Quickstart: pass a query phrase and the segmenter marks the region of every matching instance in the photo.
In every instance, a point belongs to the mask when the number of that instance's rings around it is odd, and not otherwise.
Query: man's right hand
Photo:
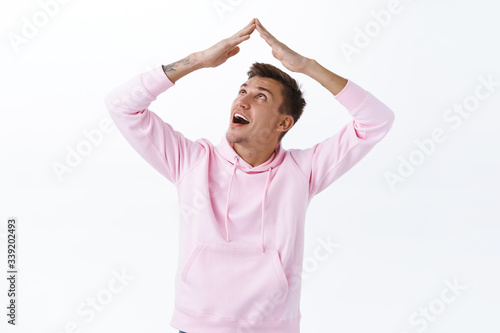
[[[216,67],[222,64],[229,58],[237,54],[241,50],[237,45],[246,40],[250,38],[251,33],[255,30],[256,26],[255,18],[252,21],[240,31],[228,38],[224,39],[211,47],[207,49],[196,54],[199,58],[202,67]]]
[[[168,78],[173,82],[175,82],[182,77],[197,69],[211,67],[216,67],[224,63],[229,58],[237,54],[240,50],[238,44],[250,38],[251,33],[255,30],[256,26],[255,18],[248,25],[238,32],[230,37],[224,39],[206,50],[194,53],[180,60],[168,65],[163,65],[163,69]]]

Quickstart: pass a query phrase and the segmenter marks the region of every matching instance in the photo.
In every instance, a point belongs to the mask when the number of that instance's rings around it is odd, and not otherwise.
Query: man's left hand
[[[264,28],[258,19],[255,19],[256,26],[256,30],[260,33],[260,35],[271,47],[273,56],[277,59],[282,63],[284,67],[291,71],[304,73],[311,59],[305,57],[292,50],[286,45],[279,41]]]

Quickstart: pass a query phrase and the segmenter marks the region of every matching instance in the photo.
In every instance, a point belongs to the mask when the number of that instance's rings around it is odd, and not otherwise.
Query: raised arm
[[[168,65],[160,66],[136,76],[112,90],[105,96],[105,102],[112,119],[121,133],[133,148],[152,166],[170,181],[176,183],[181,179],[183,174],[202,159],[205,149],[201,143],[189,140],[149,109],[150,104],[162,93],[174,85],[176,81],[191,72],[201,68],[218,66],[239,52],[238,44],[248,39],[255,28],[254,19],[247,26],[232,36],[223,40],[206,50],[194,53],[183,59]]]
[[[300,150],[293,150],[292,155],[305,177],[309,182],[309,190],[311,195],[316,195],[345,173],[363,158],[387,133],[392,126],[394,119],[394,112],[369,92],[351,81],[339,76],[320,65],[317,61],[300,55],[278,40],[263,27],[260,21],[256,19],[256,29],[264,40],[271,46],[273,56],[279,60],[290,71],[306,74],[317,81],[332,93],[337,101],[345,107],[353,119],[334,135],[308,149]]]
[[[264,40],[271,46],[273,56],[280,61],[283,65],[285,67],[291,71],[305,74],[316,80],[334,95],[337,95],[347,84],[348,80],[326,69],[313,59],[303,56],[292,50],[286,45],[279,41],[264,28],[258,19],[256,19],[256,29]]]
[[[224,39],[206,50],[194,53],[182,59],[171,64],[162,66],[163,70],[171,82],[175,82],[184,76],[196,70],[203,68],[216,67],[224,63],[229,58],[237,54],[240,50],[238,44],[248,39],[255,28],[255,18],[250,23],[241,30],[230,37]]]

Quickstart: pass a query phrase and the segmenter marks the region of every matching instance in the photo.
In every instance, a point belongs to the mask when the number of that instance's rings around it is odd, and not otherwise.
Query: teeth
[[[237,113],[236,112],[235,117],[236,117],[240,118],[248,122],[250,121],[242,115]]]

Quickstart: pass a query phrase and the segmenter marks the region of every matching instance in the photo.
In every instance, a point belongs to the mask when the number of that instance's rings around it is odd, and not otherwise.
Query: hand
[[[256,28],[260,35],[271,47],[273,56],[280,61],[283,65],[285,67],[291,71],[304,73],[309,63],[310,59],[303,56],[297,53],[284,44],[280,42],[264,28],[258,19],[255,19],[256,23]]]
[[[255,18],[250,23],[241,30],[232,36],[222,40],[208,49],[197,53],[200,62],[202,67],[216,67],[222,64],[229,58],[237,54],[241,50],[237,45],[246,40],[250,38],[251,33],[255,30]]]

